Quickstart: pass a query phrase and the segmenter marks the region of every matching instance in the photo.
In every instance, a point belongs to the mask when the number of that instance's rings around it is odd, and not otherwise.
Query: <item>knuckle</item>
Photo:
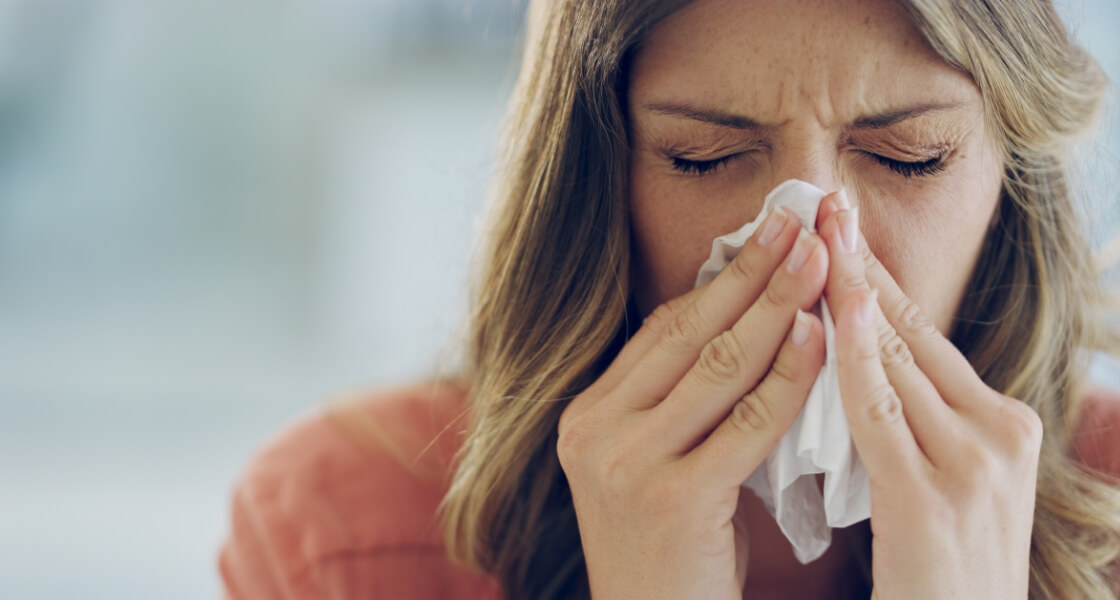
[[[703,329],[700,314],[693,305],[677,312],[667,323],[662,341],[671,348],[686,348],[691,346],[693,342],[701,336]]]
[[[590,387],[572,398],[563,409],[560,414],[557,424],[557,432],[561,436],[573,428],[574,425],[592,409],[596,406],[599,396],[595,394]]]
[[[903,415],[901,402],[895,390],[888,384],[884,383],[879,385],[870,391],[864,404],[866,417],[870,423],[888,425],[897,422]]]
[[[863,287],[867,285],[866,277],[861,273],[855,272],[857,273],[845,273],[840,278],[840,284],[845,289],[855,289]]]
[[[855,348],[853,353],[856,362],[860,363],[880,360],[880,352],[878,346],[872,346],[869,344],[863,344],[861,343]]]
[[[777,285],[776,281],[773,281],[764,289],[762,298],[770,307],[779,308],[792,305],[786,291],[781,289],[781,286]]]
[[[784,386],[795,385],[798,380],[798,371],[795,364],[792,364],[792,356],[785,352],[781,352],[771,368],[769,377],[774,378],[776,383],[780,383]]]
[[[731,331],[726,331],[708,343],[703,349],[697,362],[697,367],[701,375],[713,381],[720,382],[734,379],[743,369],[746,365],[746,359],[742,346]]]
[[[587,445],[587,438],[584,427],[580,426],[580,418],[571,416],[566,410],[561,416],[558,428],[556,447],[557,456],[562,467],[566,472],[575,467],[584,453]]]
[[[757,266],[750,260],[752,255],[749,251],[744,250],[737,255],[728,265],[728,270],[734,278],[744,281],[753,281],[760,277]]]
[[[574,444],[570,436],[564,436],[562,435],[557,438],[556,450],[558,461],[563,471],[570,476],[576,463],[575,459],[578,446]]]
[[[907,366],[913,363],[913,356],[904,340],[895,332],[893,328],[887,327],[880,332],[879,341],[879,345],[880,359],[883,365],[889,367],[900,367]]]
[[[571,435],[572,422],[575,417],[569,409],[565,409],[561,414],[558,420],[557,429],[558,438],[557,441],[558,445]]]
[[[603,425],[602,418],[594,406],[584,406],[591,400],[585,395],[579,395],[561,413],[557,424],[556,453],[561,467],[569,476],[586,471],[587,465],[595,463],[594,456],[602,446],[599,433]],[[582,408],[575,410],[577,406]]]
[[[678,313],[682,311],[686,305],[684,299],[679,297],[668,301],[656,307],[645,320],[644,326],[652,328],[655,331],[663,331]]]
[[[1042,419],[1034,409],[1025,403],[1011,398],[1003,398],[1000,422],[1004,423],[1008,431],[1008,440],[1012,456],[1019,458],[1024,458],[1036,455],[1040,449],[1044,432]]]
[[[757,388],[739,400],[734,406],[728,418],[729,424],[744,435],[754,435],[767,430],[771,427],[774,421],[774,417],[771,403],[761,389]]]
[[[937,330],[933,323],[920,309],[917,304],[907,297],[903,296],[898,302],[897,313],[898,317],[896,321],[901,327],[910,332],[923,336],[933,335],[937,334]]]
[[[861,244],[861,254],[866,271],[870,271],[874,269],[881,268],[880,260],[876,257],[867,244]]]

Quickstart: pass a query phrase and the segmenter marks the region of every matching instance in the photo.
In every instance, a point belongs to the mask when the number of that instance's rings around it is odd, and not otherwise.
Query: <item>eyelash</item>
[[[923,177],[938,174],[945,169],[944,157],[940,155],[926,161],[914,162],[899,161],[875,154],[870,154],[877,162],[908,179],[914,177]],[[712,160],[696,161],[686,159],[679,157],[671,157],[672,164],[674,169],[687,175],[704,176],[712,173],[738,155],[734,154]]]
[[[671,157],[674,169],[688,175],[704,176],[713,172],[739,154],[734,154],[711,160],[701,161],[695,161],[686,159],[679,157]]]
[[[908,179],[916,176],[919,177],[934,175],[943,171],[946,165],[943,155],[939,155],[929,160],[917,162],[909,162],[899,161],[878,155],[872,154],[871,156],[878,162],[886,167]]]

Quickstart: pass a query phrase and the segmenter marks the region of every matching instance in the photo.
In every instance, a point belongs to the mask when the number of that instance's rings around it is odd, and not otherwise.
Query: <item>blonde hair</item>
[[[446,540],[453,559],[496,575],[510,598],[566,598],[588,596],[578,529],[567,485],[555,453],[557,421],[568,400],[595,380],[638,324],[630,303],[630,245],[627,206],[628,145],[624,107],[629,62],[646,31],[684,2],[547,0],[530,8],[525,55],[506,121],[504,153],[479,274],[474,283],[467,370],[472,423],[443,506]],[[1066,179],[1065,157],[1072,139],[1086,130],[1098,109],[1106,81],[1094,61],[1072,41],[1047,0],[912,0],[901,3],[928,41],[947,62],[972,76],[985,99],[988,131],[999,144],[1006,164],[1002,199],[951,335],[989,385],[1034,407],[1042,417],[1046,432],[1040,463],[1031,558],[1031,598],[1105,598],[1112,584],[1107,570],[1120,553],[1120,494],[1068,458],[1069,437],[1078,413],[1078,382],[1085,377],[1084,350],[1112,343],[1101,333],[1100,292]]]

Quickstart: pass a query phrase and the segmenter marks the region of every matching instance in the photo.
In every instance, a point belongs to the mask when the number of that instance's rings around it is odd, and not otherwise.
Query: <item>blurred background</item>
[[[0,0],[0,599],[165,599],[219,597],[215,557],[226,531],[230,488],[249,457],[271,434],[340,391],[409,379],[436,369],[463,316],[467,260],[493,162],[493,136],[515,73],[523,9],[521,0],[190,0]],[[1114,176],[1120,163],[1116,85],[1099,137],[1083,152],[1099,242],[1120,220]],[[1120,0],[1058,0],[1079,38],[1120,82]],[[1114,368],[1102,363],[1098,375],[1116,378]]]

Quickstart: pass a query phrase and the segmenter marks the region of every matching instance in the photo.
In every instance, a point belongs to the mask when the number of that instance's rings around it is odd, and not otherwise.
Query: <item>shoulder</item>
[[[489,580],[451,564],[444,552],[437,512],[448,482],[455,453],[467,426],[464,392],[448,384],[427,383],[346,398],[284,429],[252,459],[235,487],[230,535],[218,561],[228,598],[387,598],[405,595],[418,598],[488,597],[493,592]]]
[[[1116,477],[1120,477],[1120,391],[1091,384],[1085,391],[1077,425],[1071,440],[1073,455],[1088,468]]]

